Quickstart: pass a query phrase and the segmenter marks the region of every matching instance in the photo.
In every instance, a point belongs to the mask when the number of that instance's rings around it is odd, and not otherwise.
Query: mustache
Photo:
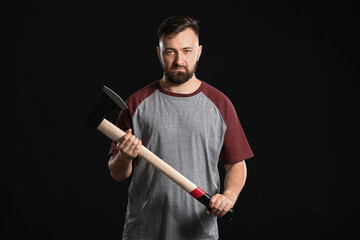
[[[187,66],[184,65],[174,64],[171,66],[171,69],[184,68],[186,70],[188,70]]]

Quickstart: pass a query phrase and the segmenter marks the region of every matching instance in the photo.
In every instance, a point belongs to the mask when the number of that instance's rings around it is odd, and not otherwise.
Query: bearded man
[[[245,160],[254,157],[232,103],[224,94],[207,83],[196,78],[195,74],[197,63],[201,55],[202,47],[199,43],[199,27],[197,21],[187,16],[174,16],[165,20],[158,29],[159,44],[157,53],[164,72],[162,78],[137,91],[126,100],[129,108],[120,112],[116,125],[126,131],[126,135],[117,142],[112,142],[109,153],[110,157],[108,165],[111,175],[117,182],[132,176],[128,194],[128,205],[122,239],[219,239],[217,217],[223,217],[234,205],[246,181],[246,169]],[[212,195],[209,205],[211,209],[207,209],[146,161],[137,156],[141,145],[143,145],[205,191]],[[220,193],[220,178],[218,166],[219,162],[224,165],[226,172],[224,180],[224,191]]]

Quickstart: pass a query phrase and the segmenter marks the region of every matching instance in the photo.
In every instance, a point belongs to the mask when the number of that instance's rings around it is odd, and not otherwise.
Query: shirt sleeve
[[[226,131],[224,137],[223,145],[220,154],[219,161],[224,164],[232,163],[236,163],[245,160],[254,156],[242,127],[235,109],[233,105],[227,97],[222,103],[223,106],[219,106],[221,110],[223,118],[225,122],[226,126]]]
[[[116,122],[116,126],[125,131],[131,128],[132,128],[132,123],[129,111],[129,109],[124,109],[126,110],[121,110],[118,117]],[[108,155],[110,156],[114,155],[118,153],[117,142],[113,141],[112,141]]]

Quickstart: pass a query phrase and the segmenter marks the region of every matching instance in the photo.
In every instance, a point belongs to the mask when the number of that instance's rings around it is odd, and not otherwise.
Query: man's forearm
[[[245,183],[246,177],[246,166],[244,161],[233,164],[226,164],[225,167],[226,173],[224,181],[224,190],[223,194],[216,194],[210,199],[209,206],[211,210],[207,209],[208,215],[210,212],[216,216],[222,217],[233,207],[237,200],[238,196],[243,188]]]
[[[230,199],[235,204],[236,201],[239,195],[245,184],[247,173],[245,161],[243,161],[233,164],[226,164],[225,167],[226,173],[224,181],[224,190],[223,195]]]
[[[121,152],[119,150],[118,154],[111,156],[109,160],[108,165],[110,172],[111,175],[115,180],[120,182],[121,181],[129,177],[132,171],[132,159],[130,159],[123,157]]]

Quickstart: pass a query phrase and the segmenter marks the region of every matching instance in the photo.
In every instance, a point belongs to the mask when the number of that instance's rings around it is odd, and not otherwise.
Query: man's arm
[[[226,173],[224,181],[224,190],[223,194],[217,194],[212,197],[210,201],[209,205],[212,214],[216,216],[223,217],[234,205],[237,200],[238,196],[243,188],[246,180],[247,174],[245,161],[243,161],[233,164],[225,164]],[[207,211],[209,215],[210,211]]]
[[[141,140],[140,140],[133,135],[130,128],[126,133],[120,140],[118,144],[119,151],[117,154],[110,157],[108,164],[111,176],[117,181],[121,181],[129,177],[132,171],[132,160],[137,156],[139,151],[142,144]]]

